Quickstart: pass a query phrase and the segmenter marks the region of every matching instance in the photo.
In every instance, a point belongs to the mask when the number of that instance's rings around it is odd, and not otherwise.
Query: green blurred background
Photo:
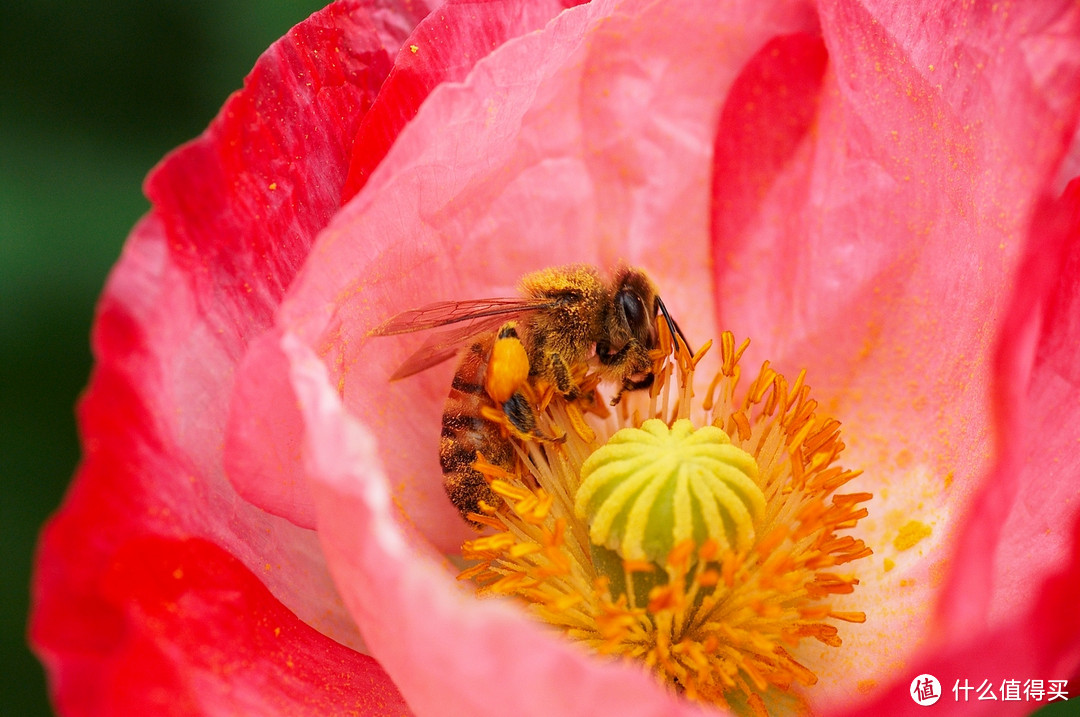
[[[5,715],[50,715],[42,670],[25,645],[25,620],[29,605],[28,586],[35,540],[42,521],[58,506],[79,458],[73,406],[90,372],[89,335],[95,301],[132,225],[149,207],[140,189],[144,176],[165,153],[204,130],[230,92],[237,89],[261,52],[291,27],[324,4],[319,0],[186,0],[175,2],[152,0],[27,0],[0,3],[0,306],[0,514],[3,559],[0,586],[0,697]]]
[[[0,586],[0,690],[4,715],[50,715],[43,672],[25,645],[25,620],[29,605],[28,586],[35,540],[42,521],[58,506],[80,455],[72,408],[91,371],[88,338],[96,298],[131,226],[149,207],[140,190],[143,177],[167,151],[201,132],[266,47],[322,4],[319,0],[187,0],[178,3],[155,0],[29,0],[0,4],[0,226],[0,478],[3,482],[0,517],[3,558]],[[1075,714],[1075,701],[1044,710],[1043,715]]]

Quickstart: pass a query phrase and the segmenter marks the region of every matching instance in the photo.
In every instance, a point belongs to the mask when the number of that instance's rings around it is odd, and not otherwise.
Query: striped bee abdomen
[[[469,513],[482,513],[481,501],[495,507],[502,501],[491,489],[483,475],[473,468],[478,453],[482,453],[486,461],[510,471],[514,468],[515,455],[511,443],[503,434],[499,426],[481,416],[482,406],[496,407],[485,387],[488,365],[496,336],[492,333],[479,339],[462,355],[444,407],[440,443],[440,462],[444,477],[445,489],[451,501],[466,519]]]

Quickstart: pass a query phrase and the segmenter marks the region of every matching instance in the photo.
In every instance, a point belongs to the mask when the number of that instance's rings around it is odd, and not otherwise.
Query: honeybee
[[[509,427],[521,436],[538,440],[555,440],[539,431],[534,409],[523,390],[527,382],[546,381],[569,402],[585,398],[573,376],[587,362],[600,378],[620,385],[613,406],[624,392],[647,388],[654,382],[652,352],[659,344],[656,317],[662,314],[673,336],[685,337],[669,314],[652,281],[641,269],[620,268],[609,283],[604,281],[593,266],[577,265],[542,270],[522,277],[519,297],[440,302],[395,315],[374,330],[373,335],[388,336],[461,324],[434,334],[391,375],[391,381],[408,377],[461,353],[442,416],[440,459],[447,496],[467,520],[470,513],[482,513],[482,503],[493,507],[501,503],[475,465],[479,452],[487,462],[511,471],[515,467],[515,452],[504,427],[482,416],[491,409],[502,412]]]

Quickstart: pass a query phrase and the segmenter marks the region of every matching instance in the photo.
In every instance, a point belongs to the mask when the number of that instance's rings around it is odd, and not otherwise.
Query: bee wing
[[[454,323],[483,319],[487,317],[499,317],[502,321],[509,320],[512,316],[554,306],[555,302],[548,298],[504,298],[438,302],[416,309],[403,312],[392,317],[373,330],[370,335],[389,336],[426,330]]]
[[[422,345],[402,363],[390,378],[391,381],[402,379],[425,370],[455,356],[470,340],[485,333],[495,332],[507,319],[506,315],[495,315],[472,320],[466,324],[434,333],[428,337]]]
[[[494,331],[507,321],[530,312],[555,306],[556,302],[549,298],[529,297],[440,302],[403,312],[391,318],[372,331],[370,335],[387,336],[426,330],[457,323],[464,324],[431,335],[391,376],[392,381],[413,375],[455,356],[463,345],[476,336]]]

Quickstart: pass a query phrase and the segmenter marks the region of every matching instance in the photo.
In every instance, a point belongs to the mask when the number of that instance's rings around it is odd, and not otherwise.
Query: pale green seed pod
[[[750,454],[731,444],[729,436],[721,429],[710,425],[695,430],[689,419],[677,420],[670,429],[662,420],[649,419],[639,428],[623,428],[585,461],[582,467],[582,483],[574,499],[577,517],[588,521],[592,543],[614,550],[625,560],[648,560],[663,566],[672,548],[690,538],[699,547],[712,538],[720,549],[744,550],[753,544],[755,529],[765,510],[765,496],[757,484],[757,464]]]

